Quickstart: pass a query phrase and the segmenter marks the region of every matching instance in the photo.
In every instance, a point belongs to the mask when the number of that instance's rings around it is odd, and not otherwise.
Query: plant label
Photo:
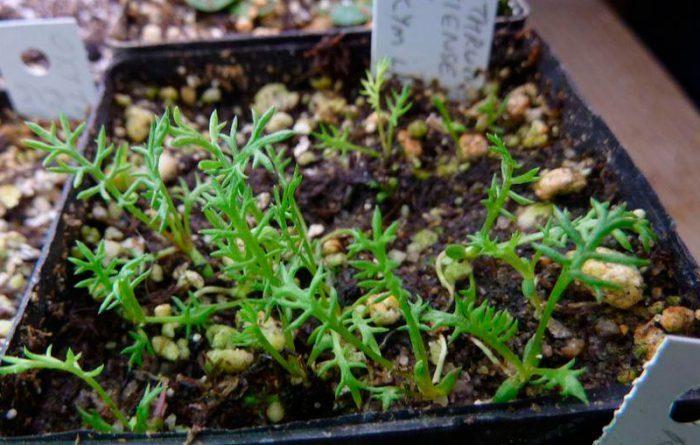
[[[675,336],[667,336],[659,348],[654,358],[649,362],[618,410],[611,424],[604,428],[602,437],[595,443],[599,445],[621,445],[626,444],[649,445],[665,445],[700,444],[700,426],[693,423],[679,423],[672,419],[670,415],[673,404],[680,396],[689,390],[700,387],[700,373],[697,368],[700,361],[700,340]]]
[[[387,56],[393,61],[393,72],[402,76],[423,78],[428,81],[437,80],[450,91],[452,98],[461,100],[483,84],[491,50],[497,6],[497,0],[374,0],[372,46],[372,63]]]
[[[95,87],[89,69],[86,50],[79,36],[77,22],[72,18],[49,19],[0,21],[0,71],[7,87],[12,105],[18,113],[31,118],[53,119],[63,114],[74,119],[84,119],[96,96]]]

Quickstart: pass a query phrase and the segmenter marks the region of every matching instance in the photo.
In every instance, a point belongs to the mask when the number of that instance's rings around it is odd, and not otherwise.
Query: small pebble
[[[326,227],[320,224],[313,224],[309,226],[308,233],[309,238],[314,238],[319,236],[324,233]]]
[[[114,227],[110,226],[105,231],[105,239],[117,241],[123,240],[124,238],[124,234],[118,229]]]
[[[601,337],[612,337],[620,334],[620,329],[618,325],[613,321],[609,319],[605,318],[601,318],[597,320],[594,328],[597,334]]]
[[[187,105],[192,106],[196,104],[197,96],[197,92],[195,88],[186,86],[180,88],[180,95],[183,102]]]
[[[295,124],[293,128],[295,132],[300,134],[307,135],[311,134],[312,130],[311,124],[308,119],[299,119]]]
[[[534,184],[533,188],[537,197],[544,201],[550,200],[556,196],[578,192],[585,188],[587,184],[586,177],[580,172],[571,168],[563,167],[547,171],[542,172],[538,181]]]
[[[142,31],[141,40],[145,43],[159,43],[162,39],[162,32],[160,26],[155,24],[149,24],[144,27]]]
[[[694,322],[695,316],[694,312],[690,309],[680,306],[672,306],[664,310],[661,316],[660,323],[663,328],[668,332],[673,333],[686,332],[692,328]]]
[[[418,139],[412,138],[406,130],[400,130],[397,135],[397,139],[402,147],[404,154],[407,158],[416,158],[421,156],[423,152],[422,144]]]
[[[294,122],[294,118],[289,114],[285,112],[276,112],[272,117],[268,123],[267,128],[268,132],[272,133],[287,129],[293,126]]]
[[[323,255],[329,255],[338,253],[342,251],[343,247],[342,243],[336,238],[332,238],[325,241],[322,246],[322,251]]]
[[[634,332],[634,342],[640,352],[644,355],[647,360],[651,359],[654,355],[658,347],[665,337],[664,332],[656,326],[655,322],[652,320],[645,324],[637,327]]]
[[[162,87],[159,93],[159,97],[166,103],[172,104],[178,101],[179,97],[179,93],[177,89],[173,87],[170,86],[166,87]]]
[[[163,270],[161,266],[157,264],[154,264],[151,269],[150,279],[155,282],[158,283],[163,281],[164,275]]]
[[[4,185],[0,186],[0,202],[5,208],[10,209],[15,207],[19,204],[21,197],[21,193],[19,189],[14,185],[10,184],[11,185]]]
[[[547,328],[551,335],[556,339],[567,339],[572,337],[573,333],[567,327],[557,320],[552,318],[548,323]]]
[[[285,412],[284,413],[284,408],[279,401],[273,401],[268,407],[266,411],[267,416],[269,420],[273,423],[277,423],[283,420]]]
[[[407,129],[408,134],[411,138],[416,139],[423,139],[427,135],[428,131],[428,126],[424,121],[420,120],[416,120],[410,123]]]
[[[459,140],[459,149],[458,153],[460,158],[464,160],[471,161],[479,159],[488,153],[488,141],[482,134],[463,134]]]
[[[204,104],[212,104],[221,101],[222,95],[220,89],[215,87],[210,87],[202,93],[201,100]]]
[[[105,254],[107,259],[111,259],[115,258],[119,256],[122,250],[122,246],[119,242],[111,240],[105,240],[104,242],[105,250]]]
[[[12,324],[12,320],[0,320],[0,338],[6,338],[9,336],[9,332],[11,328]]]
[[[132,142],[139,143],[145,141],[149,135],[151,123],[153,122],[154,114],[150,111],[142,107],[136,106],[130,106],[125,110],[126,122],[126,132]]]
[[[161,155],[159,159],[158,170],[163,182],[167,183],[171,182],[178,177],[179,170],[178,161],[175,157],[166,151],[164,151]]]
[[[560,354],[565,357],[570,359],[576,357],[581,354],[585,346],[585,341],[581,339],[577,338],[573,338],[568,340],[564,346],[560,350]]]
[[[325,256],[323,260],[324,264],[330,267],[339,267],[347,262],[347,256],[343,253],[336,253]]]
[[[314,152],[310,151],[306,151],[306,152],[301,153],[296,159],[297,164],[302,167],[310,164],[316,161],[318,159],[317,158]]]

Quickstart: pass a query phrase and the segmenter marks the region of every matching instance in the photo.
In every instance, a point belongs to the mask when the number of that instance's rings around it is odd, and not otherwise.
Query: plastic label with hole
[[[483,84],[491,50],[497,6],[497,0],[374,0],[372,46],[372,62],[388,56],[393,62],[392,70],[398,75],[421,78],[428,81],[437,80],[448,89],[452,98],[457,99],[467,97]]]
[[[700,425],[675,422],[670,416],[671,408],[678,397],[689,390],[700,386],[700,340],[675,336],[667,336],[659,348],[654,358],[646,365],[643,373],[636,381],[632,389],[616,412],[612,423],[605,428],[602,436],[595,445],[665,445],[700,444]]]
[[[30,118],[55,119],[63,113],[72,119],[84,119],[95,98],[96,90],[89,69],[86,50],[79,36],[77,22],[72,18],[60,18],[58,19],[47,19],[0,21],[0,73],[6,84],[13,107],[18,113]]]

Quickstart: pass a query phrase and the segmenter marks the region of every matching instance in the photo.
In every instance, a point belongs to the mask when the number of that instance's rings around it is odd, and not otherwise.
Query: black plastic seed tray
[[[345,443],[417,443],[429,440],[435,443],[507,444],[526,443],[554,444],[567,443],[589,443],[598,437],[629,388],[618,384],[588,392],[592,403],[587,405],[555,398],[527,399],[503,405],[486,404],[426,410],[413,409],[339,416],[333,418],[227,431],[203,431],[196,435],[197,443],[297,443],[320,442]],[[155,50],[123,57],[110,69],[100,103],[89,123],[93,131],[111,119],[110,111],[116,87],[123,79],[138,79],[156,82],[174,77],[180,66],[198,67],[237,64],[256,75],[248,78],[250,91],[272,80],[288,82],[291,87],[303,83],[317,71],[343,73],[348,84],[362,76],[369,60],[369,37],[364,32],[344,36],[342,45],[319,44],[320,36],[305,36],[293,39],[242,40],[233,48],[228,42]],[[602,120],[594,114],[580,97],[558,61],[544,43],[540,43],[537,67],[538,81],[562,110],[562,131],[580,144],[573,149],[593,149],[604,155],[619,180],[619,197],[633,208],[643,208],[660,237],[660,243],[675,255],[678,280],[684,295],[692,300],[700,301],[700,289],[696,263],[676,233],[674,226],[648,182]],[[55,224],[51,245],[44,252],[22,306],[24,312],[9,349],[16,354],[25,345],[27,329],[40,323],[48,308],[47,294],[54,299],[70,298],[71,290],[66,288],[66,256],[73,242],[65,217]],[[181,443],[188,439],[185,434],[170,433],[147,436],[129,435],[107,435],[81,431],[26,438],[8,438],[8,442],[39,443],[114,443],[118,441],[133,443]],[[63,215],[77,209],[73,191],[67,188]],[[676,407],[682,411],[699,406],[700,397],[693,395]],[[508,51],[495,51],[496,59]],[[533,33],[529,37],[537,43],[540,39]],[[241,104],[250,99],[242,93]]]
[[[126,1],[117,20],[106,41],[107,45],[117,54],[128,52],[137,52],[145,50],[155,50],[175,49],[195,43],[206,45],[225,42],[232,45],[254,39],[264,40],[277,38],[281,36],[287,38],[292,39],[308,35],[317,36],[332,36],[340,34],[364,32],[368,34],[371,32],[368,26],[360,26],[341,28],[333,28],[327,31],[318,32],[297,30],[286,30],[275,36],[264,36],[252,37],[246,34],[229,33],[219,39],[211,40],[193,40],[165,41],[158,43],[145,43],[141,41],[129,40],[120,40],[114,36],[123,34],[128,24],[125,9],[130,2]],[[530,13],[530,8],[525,0],[509,0],[513,13],[509,16],[497,16],[495,26],[496,42],[523,29]]]

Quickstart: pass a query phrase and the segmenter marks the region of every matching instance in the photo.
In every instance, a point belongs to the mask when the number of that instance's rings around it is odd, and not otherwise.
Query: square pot
[[[335,443],[400,443],[436,440],[442,443],[462,443],[466,437],[475,443],[561,443],[563,436],[571,443],[590,443],[610,420],[629,387],[615,384],[588,391],[591,403],[587,405],[553,397],[521,400],[506,404],[483,404],[423,410],[405,409],[344,415],[330,418],[292,422],[276,426],[203,431],[196,438],[207,443],[256,443],[263,440],[281,443],[295,443],[307,441],[331,441]],[[234,48],[227,42],[159,49],[124,56],[109,70],[101,101],[89,123],[93,136],[100,125],[109,123],[114,118],[114,94],[129,81],[162,82],[178,77],[179,66],[197,67],[241,65],[254,75],[248,78],[248,90],[240,91],[240,103],[248,103],[257,87],[275,80],[301,84],[315,73],[343,72],[348,84],[356,84],[369,60],[369,37],[364,31],[343,36],[342,46],[311,36],[240,40]],[[575,90],[563,69],[548,47],[532,32],[523,37],[536,55],[535,80],[561,110],[561,132],[577,143],[573,150],[591,150],[605,158],[613,177],[619,201],[626,201],[630,207],[644,209],[659,238],[659,244],[673,255],[675,276],[684,297],[696,303],[700,302],[700,289],[696,263],[674,230],[674,226],[649,184],[602,120],[591,111]],[[29,342],[29,327],[50,333],[53,341],[60,340],[62,325],[55,315],[55,302],[69,301],[71,290],[66,277],[71,273],[66,261],[86,210],[85,205],[75,201],[75,192],[68,186],[62,217],[55,225],[51,243],[44,253],[23,303],[24,312],[9,349],[14,355]],[[70,432],[25,438],[40,443],[73,443],[78,435],[81,442],[111,442],[123,440],[133,443],[180,443],[187,438],[184,434],[169,433],[141,436],[131,434],[108,435],[91,432]],[[494,53],[496,67],[509,52],[501,48]],[[700,398],[692,394],[685,402],[686,407],[695,406]],[[7,419],[0,418],[0,428],[7,428]],[[18,441],[22,438],[9,438],[8,442]]]

